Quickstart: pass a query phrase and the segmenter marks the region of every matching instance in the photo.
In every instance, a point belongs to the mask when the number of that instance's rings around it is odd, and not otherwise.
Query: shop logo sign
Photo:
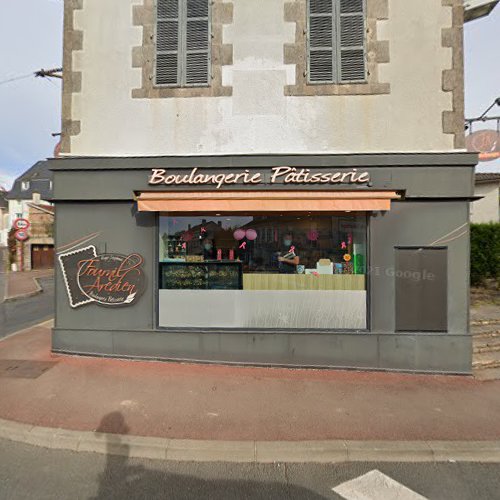
[[[478,157],[479,161],[488,161],[500,158],[500,131],[486,129],[484,130],[480,130],[470,134],[466,138],[466,147],[468,151],[479,153]]]
[[[58,256],[71,306],[75,308],[85,304],[94,303],[98,305],[114,307],[119,306],[133,305],[144,290],[145,278],[142,266],[144,260],[142,256],[135,253],[128,255],[124,255],[113,253],[97,254],[96,248],[92,245],[75,251],[64,253]]]

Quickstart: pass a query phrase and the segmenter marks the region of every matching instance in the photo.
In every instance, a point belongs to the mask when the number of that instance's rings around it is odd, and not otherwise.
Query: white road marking
[[[351,480],[343,483],[332,489],[333,491],[347,500],[427,500],[427,499],[377,470],[373,470],[368,473]]]

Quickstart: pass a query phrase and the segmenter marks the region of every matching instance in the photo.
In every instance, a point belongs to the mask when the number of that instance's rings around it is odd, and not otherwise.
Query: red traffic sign
[[[14,237],[19,241],[24,241],[28,239],[28,232],[24,229],[19,229],[14,233]]]
[[[23,218],[16,218],[13,223],[13,227],[18,230],[26,230],[30,227],[30,223],[27,219]]]

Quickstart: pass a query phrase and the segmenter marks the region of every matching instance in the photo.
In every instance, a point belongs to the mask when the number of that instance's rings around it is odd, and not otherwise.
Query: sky
[[[51,156],[58,139],[50,134],[60,132],[61,83],[58,79],[35,78],[31,76],[11,82],[5,80],[30,74],[37,70],[62,66],[62,46],[63,0],[0,0],[0,185],[9,189],[14,179],[38,160]],[[467,23],[465,27],[465,93],[466,117],[479,116],[500,94],[500,66],[497,62],[500,43],[500,5],[488,17]],[[478,171],[500,171],[500,160],[480,163]],[[496,123],[476,125],[475,130],[488,127],[496,128]],[[500,116],[500,106],[492,111]]]

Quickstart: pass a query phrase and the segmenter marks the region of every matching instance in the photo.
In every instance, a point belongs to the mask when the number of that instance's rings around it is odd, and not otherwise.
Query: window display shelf
[[[160,263],[160,289],[198,289],[215,290],[242,289],[242,267],[241,262],[230,261],[226,262],[222,261],[210,262],[164,262]]]

